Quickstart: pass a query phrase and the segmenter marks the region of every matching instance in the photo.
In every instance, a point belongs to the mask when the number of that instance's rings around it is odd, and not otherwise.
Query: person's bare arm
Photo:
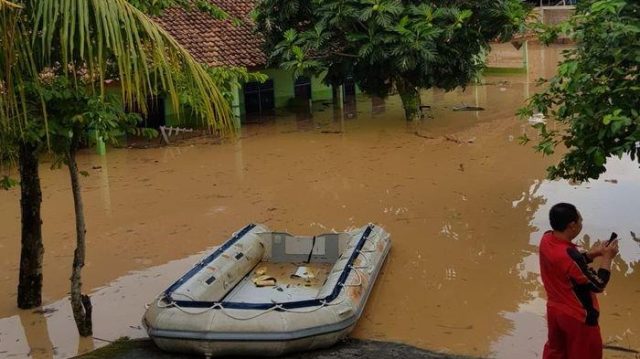
[[[593,245],[588,251],[584,253],[586,259],[588,263],[590,263],[596,258],[600,256],[602,256],[605,245],[602,241],[598,240]]]

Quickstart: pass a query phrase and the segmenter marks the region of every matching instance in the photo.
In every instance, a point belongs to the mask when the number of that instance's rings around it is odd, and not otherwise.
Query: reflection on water
[[[523,132],[533,135],[527,124],[515,120],[514,112],[535,89],[531,82],[545,73],[533,71],[526,76],[487,77],[482,85],[452,92],[430,91],[422,94],[428,119],[418,126],[405,124],[399,99],[356,98],[340,111],[318,103],[311,114],[279,116],[244,127],[241,140],[217,145],[200,139],[183,146],[143,150],[111,150],[105,160],[87,152],[78,157],[81,168],[92,174],[83,180],[89,245],[83,281],[87,290],[93,289],[95,332],[93,340],[78,340],[66,295],[74,245],[73,205],[66,173],[42,167],[45,256],[44,281],[45,310],[38,313],[14,309],[19,251],[19,192],[0,192],[0,292],[9,294],[0,298],[0,356],[67,357],[123,336],[144,336],[139,323],[145,304],[199,258],[192,255],[217,244],[248,222],[262,222],[275,229],[304,234],[347,229],[372,221],[385,227],[393,236],[394,246],[354,335],[358,337],[399,341],[427,348],[458,353],[509,358],[537,358],[545,336],[543,291],[538,279],[537,242],[546,225],[548,207],[559,200],[576,202],[585,217],[585,242],[607,237],[612,229],[625,237],[612,282],[602,301],[602,325],[605,341],[640,349],[639,331],[638,246],[627,234],[640,231],[636,226],[639,171],[628,159],[611,161],[604,179],[579,186],[544,180],[544,170],[552,161],[515,142]],[[544,51],[531,46],[528,55],[557,59],[558,48]],[[460,104],[483,107],[486,111],[451,111]]]
[[[0,319],[0,357],[24,357],[29,355],[33,358],[64,358],[89,351],[123,336],[134,338],[146,336],[140,322],[145,309],[144,305],[176,278],[174,274],[184,272],[203,256],[199,254],[140,271],[136,271],[120,278],[93,292],[92,299],[94,306],[94,338],[80,338],[73,334],[75,327],[68,299],[62,299],[47,305],[38,311],[20,311],[18,315],[7,318]]]
[[[579,185],[571,184],[566,181],[545,181],[534,183],[528,191],[522,193],[522,197],[513,203],[514,208],[525,206],[529,212],[531,199],[537,198],[541,200],[539,205],[535,208],[531,222],[532,229],[528,243],[533,246],[522,258],[516,269],[522,280],[528,282],[531,286],[527,289],[529,298],[521,303],[516,311],[506,311],[501,314],[513,322],[513,329],[492,344],[492,350],[496,357],[507,358],[519,357],[522,349],[527,348],[530,354],[523,357],[539,357],[545,340],[546,328],[544,317],[546,304],[543,299],[544,290],[539,279],[539,272],[537,247],[544,232],[549,229],[548,220],[548,212],[553,204],[563,201],[575,204],[582,213],[584,220],[584,230],[576,241],[586,249],[597,240],[606,240],[613,230],[622,235],[619,242],[620,254],[614,264],[614,275],[605,294],[600,296],[601,308],[601,323],[603,339],[606,344],[637,350],[640,344],[634,335],[640,328],[638,324],[638,301],[640,297],[637,273],[634,272],[640,259],[640,241],[634,240],[632,234],[640,232],[640,226],[636,214],[640,205],[635,199],[640,195],[640,172],[637,164],[626,157],[622,159],[613,158],[608,160],[606,173],[598,180]],[[628,354],[607,350],[608,357],[622,357],[635,358],[634,354]]]
[[[640,194],[640,173],[637,163],[626,157],[622,159],[613,158],[608,160],[606,173],[598,180],[579,185],[573,185],[565,181],[544,181],[533,186],[525,196],[533,195],[545,200],[537,209],[531,221],[533,228],[529,242],[535,248],[530,254],[523,257],[518,269],[522,278],[528,278],[531,283],[531,300],[527,302],[516,313],[508,312],[503,314],[514,321],[514,331],[494,343],[493,348],[496,353],[516,353],[508,348],[518,349],[517,343],[524,337],[515,333],[533,330],[544,331],[545,325],[544,320],[545,302],[540,299],[539,293],[544,291],[538,280],[539,270],[536,249],[544,232],[548,227],[548,212],[553,204],[562,201],[570,202],[577,206],[584,218],[584,230],[576,242],[587,249],[595,240],[606,240],[613,230],[622,236],[619,242],[620,254],[614,264],[614,274],[605,295],[601,295],[601,323],[604,343],[637,350],[640,345],[633,335],[639,330],[637,313],[640,296],[637,273],[634,272],[640,259],[640,240],[634,239],[635,233],[639,233],[640,227],[636,214],[640,205],[636,199]],[[539,356],[545,336],[531,336],[531,347],[536,349]],[[610,352],[609,356],[624,357],[622,352]],[[626,354],[632,359],[633,354]]]

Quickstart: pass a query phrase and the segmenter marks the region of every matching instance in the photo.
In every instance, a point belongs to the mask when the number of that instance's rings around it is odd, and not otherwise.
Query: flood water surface
[[[629,159],[609,160],[607,173],[599,180],[579,185],[545,180],[545,169],[558,158],[544,158],[516,140],[523,132],[535,136],[528,123],[516,120],[515,111],[533,91],[534,70],[527,75],[485,78],[486,84],[452,92],[431,91],[423,93],[423,102],[432,106],[421,126],[406,125],[398,98],[381,101],[363,97],[339,111],[319,103],[312,115],[283,114],[270,121],[244,126],[240,140],[219,144],[200,139],[179,146],[143,150],[111,149],[105,158],[83,152],[78,164],[91,175],[82,179],[88,234],[87,263],[83,273],[85,290],[93,292],[95,338],[78,340],[66,296],[75,240],[72,197],[66,171],[42,168],[45,259],[44,276],[44,307],[38,312],[15,309],[19,256],[19,189],[0,193],[0,293],[0,345],[0,357],[69,357],[123,336],[144,337],[140,322],[144,306],[210,249],[249,222],[264,223],[272,229],[307,235],[355,228],[373,221],[392,234],[393,248],[354,333],[354,337],[396,341],[444,352],[504,358],[539,358],[546,336],[544,291],[539,280],[537,245],[548,225],[546,216],[551,205],[562,200],[576,203],[584,218],[584,231],[578,241],[586,247],[615,230],[622,238],[610,286],[601,297],[603,339],[607,344],[640,350],[640,294],[638,266],[640,244],[631,238],[631,232],[639,233],[640,169]],[[454,105],[482,106],[486,111],[453,111]],[[625,357],[618,351],[605,350],[606,357]],[[546,50],[546,56],[557,61],[557,49]]]

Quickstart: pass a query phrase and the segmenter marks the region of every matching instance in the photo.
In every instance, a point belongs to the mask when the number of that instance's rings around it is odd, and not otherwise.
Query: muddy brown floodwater
[[[538,358],[545,339],[544,293],[539,280],[536,245],[547,226],[546,217],[549,206],[558,201],[576,202],[584,216],[584,246],[614,230],[623,236],[611,283],[601,299],[603,338],[611,345],[640,350],[640,274],[638,270],[640,244],[632,239],[629,232],[640,233],[640,171],[637,164],[626,158],[609,160],[607,173],[599,180],[580,185],[544,180],[545,168],[557,158],[544,158],[516,141],[523,132],[534,135],[527,122],[515,120],[514,112],[535,89],[533,82],[539,75],[551,75],[561,48],[542,49],[530,46],[530,74],[484,78],[486,84],[452,92],[428,91],[422,101],[433,106],[428,118],[417,128],[405,124],[397,97],[383,102],[361,97],[342,114],[320,103],[312,115],[282,115],[271,121],[244,126],[241,140],[222,144],[194,141],[182,146],[140,150],[110,150],[105,158],[88,151],[79,156],[79,165],[91,175],[82,179],[88,230],[87,264],[84,270],[84,288],[93,293],[95,338],[78,340],[66,297],[73,249],[75,245],[72,196],[66,172],[42,166],[44,237],[44,308],[36,312],[15,309],[20,240],[19,191],[0,192],[0,350],[0,357],[62,358],[89,350],[121,336],[142,337],[140,318],[147,303],[202,255],[248,222],[266,223],[270,228],[304,234],[347,229],[374,221],[392,234],[393,248],[355,332],[354,337],[396,341],[441,351],[502,358]],[[479,112],[453,112],[452,107],[463,103],[487,109]],[[620,352],[607,350],[606,357],[625,357]]]

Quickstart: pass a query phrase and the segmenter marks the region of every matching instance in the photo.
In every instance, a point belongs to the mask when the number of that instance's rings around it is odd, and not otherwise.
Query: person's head
[[[574,205],[567,203],[558,203],[552,207],[549,213],[550,224],[554,231],[564,234],[569,240],[573,239],[582,231],[582,218],[578,210]]]

